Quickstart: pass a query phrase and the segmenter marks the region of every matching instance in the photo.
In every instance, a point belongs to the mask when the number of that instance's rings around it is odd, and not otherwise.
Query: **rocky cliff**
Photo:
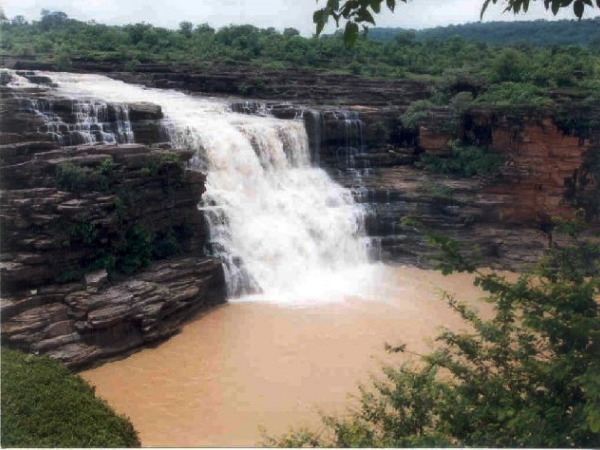
[[[347,75],[338,75],[316,70],[294,69],[271,70],[254,66],[238,67],[211,64],[200,69],[192,65],[178,64],[140,64],[134,72],[126,71],[122,62],[96,62],[74,59],[69,70],[84,73],[103,73],[113,78],[146,86],[195,92],[213,95],[226,95],[241,96],[265,100],[310,102],[316,104],[344,106],[345,105],[373,105],[382,106],[395,105],[406,106],[415,100],[426,97],[430,89],[429,84],[407,80],[379,80]],[[3,66],[17,70],[55,70],[53,64],[30,60],[23,57],[16,59],[5,55],[2,62]]]
[[[204,175],[185,169],[185,162],[192,156],[191,152],[159,145],[105,143],[81,145],[97,134],[111,140],[127,140],[128,133],[135,133],[136,141],[156,141],[160,134],[161,109],[153,105],[103,105],[104,122],[83,128],[76,116],[83,107],[68,99],[48,98],[44,88],[30,90],[26,98],[10,89],[2,88],[2,119],[0,123],[1,210],[0,223],[2,230],[0,273],[2,285],[2,342],[11,347],[48,354],[73,367],[83,367],[110,356],[117,355],[170,336],[178,330],[182,322],[197,312],[225,301],[226,293],[223,270],[219,261],[202,256],[206,240],[206,226],[197,205],[204,190]],[[121,114],[128,115],[130,127],[119,132]]]
[[[367,232],[374,240],[373,256],[384,261],[426,265],[424,256],[430,252],[421,233],[402,225],[402,217],[416,215],[428,227],[445,232],[470,247],[479,246],[483,256],[482,264],[509,269],[519,269],[536,261],[547,245],[553,217],[570,218],[583,215],[590,224],[598,224],[599,207],[600,109],[598,102],[589,104],[566,92],[556,91],[553,105],[544,107],[520,107],[470,106],[458,112],[451,107],[432,107],[416,128],[403,123],[403,115],[413,102],[427,98],[434,86],[422,82],[363,79],[359,77],[324,75],[315,72],[295,71],[236,70],[224,68],[211,68],[200,71],[190,68],[146,65],[132,73],[112,72],[110,76],[127,81],[157,87],[170,87],[205,93],[250,96],[261,100],[234,102],[232,107],[239,112],[250,114],[268,114],[285,119],[303,118],[306,127],[314,161],[340,183],[354,191],[357,199],[365,204],[367,211]],[[505,164],[492,176],[482,176],[471,179],[427,173],[419,162],[424,154],[449,157],[452,142],[490,148],[505,159]],[[452,94],[460,96],[462,90],[470,92],[470,85],[456,87]],[[257,88],[238,89],[243,85]]]
[[[0,125],[2,258],[0,268],[2,283],[2,341],[11,346],[50,354],[72,366],[81,367],[108,356],[120,354],[170,335],[193,313],[225,300],[224,276],[219,262],[204,256],[206,229],[202,215],[196,207],[204,189],[204,175],[184,168],[192,153],[169,146],[160,107],[147,103],[120,105],[60,98],[50,92],[53,80],[32,72],[22,73],[38,86],[19,93],[3,87]],[[535,109],[468,107],[458,114],[447,107],[433,107],[414,126],[403,121],[408,104],[427,95],[427,85],[361,80],[322,77],[319,83],[305,74],[277,74],[263,79],[265,88],[253,96],[278,100],[231,100],[231,108],[237,112],[304,120],[314,163],[324,168],[336,181],[352,190],[357,201],[365,206],[367,232],[371,239],[371,256],[380,261],[428,266],[430,251],[422,232],[404,224],[403,218],[416,217],[427,227],[461,241],[470,249],[479,247],[484,265],[515,270],[533,263],[548,245],[554,217],[581,217],[598,227],[600,207],[600,160],[599,105],[581,105],[574,100],[558,101],[554,108]],[[148,66],[138,73],[111,73],[115,77],[148,85],[224,94],[239,93],[239,82],[258,73],[193,73]],[[423,155],[451,159],[454,143],[488,148],[504,160],[495,172],[484,176],[464,177],[432,173],[423,166]]]
[[[468,248],[479,247],[484,265],[515,270],[529,266],[537,260],[548,244],[554,218],[580,218],[597,228],[600,218],[600,132],[600,104],[582,105],[572,101],[549,108],[471,107],[457,114],[448,107],[432,107],[414,128],[401,123],[405,107],[350,106],[342,108],[275,102],[240,102],[232,106],[239,111],[250,114],[270,114],[284,118],[302,117],[308,133],[314,160],[328,171],[333,178],[353,191],[358,201],[364,204],[367,212],[367,232],[373,239],[372,257],[387,262],[427,265],[427,257],[431,252],[422,233],[402,223],[405,217],[416,217],[429,229],[441,232],[463,243]],[[443,160],[452,156],[452,145],[457,143],[485,148],[500,156],[503,162],[494,173],[471,177],[437,174],[425,169],[421,161],[424,155],[432,155]]]

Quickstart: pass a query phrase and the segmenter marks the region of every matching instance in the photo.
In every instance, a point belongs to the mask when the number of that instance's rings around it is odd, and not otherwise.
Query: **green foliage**
[[[152,236],[148,231],[138,224],[135,224],[127,230],[124,244],[120,250],[115,266],[118,271],[128,275],[148,266],[151,260],[152,248]]]
[[[341,418],[329,417],[324,420],[329,434],[304,430],[279,438],[268,438],[267,444],[282,446],[385,447],[429,447],[446,446],[471,447],[598,447],[600,443],[600,318],[600,247],[599,241],[580,241],[577,226],[562,227],[574,237],[571,245],[552,248],[533,273],[525,273],[513,282],[494,272],[478,272],[472,259],[464,256],[458,244],[444,237],[429,235],[430,241],[446,253],[437,268],[448,274],[455,270],[475,273],[475,284],[488,293],[488,301],[494,305],[494,316],[488,320],[482,318],[472,309],[448,294],[444,296],[448,304],[471,327],[469,332],[445,330],[436,338],[437,348],[431,354],[421,355],[421,364],[384,368],[385,379],[376,381],[372,389],[361,389],[360,408]],[[405,345],[387,348],[393,352],[407,352]]]
[[[190,38],[192,35],[194,24],[188,21],[184,21],[179,24],[179,30],[181,34],[187,38]]]
[[[80,270],[64,270],[57,276],[56,281],[60,283],[65,283],[73,281],[77,281],[81,279],[82,275],[82,271]]]
[[[103,269],[106,270],[108,274],[112,274],[114,272],[117,259],[116,260],[116,256],[104,250],[100,250],[93,259],[87,267],[82,272],[86,273],[92,272]]]
[[[454,142],[451,146],[451,154],[447,156],[441,156],[426,154],[421,155],[421,160],[424,164],[426,169],[434,173],[453,175],[464,177],[474,177],[480,175],[487,175],[495,173],[505,162],[504,158],[490,149],[476,146],[462,145]]]
[[[108,176],[112,176],[113,175],[115,171],[115,167],[113,157],[109,156],[105,158],[95,170],[96,173],[100,175]]]
[[[494,60],[492,64],[492,71],[491,82],[520,82],[524,80],[527,75],[526,73],[528,64],[523,53],[513,48],[508,48],[501,51]]]
[[[86,178],[85,171],[81,168],[69,162],[58,165],[56,171],[57,185],[58,189],[73,192],[80,192],[86,187]]]
[[[163,230],[149,232],[152,226],[131,217],[128,209],[135,206],[136,198],[129,190],[117,187],[113,205],[118,221],[118,228],[106,227],[98,228],[96,224],[83,222],[76,219],[70,223],[62,224],[60,230],[65,233],[64,244],[76,248],[86,248],[86,256],[81,262],[79,267],[70,268],[57,275],[57,281],[62,282],[77,280],[90,271],[106,269],[110,276],[119,273],[130,275],[143,268],[147,267],[151,260],[165,258],[181,253],[189,241],[193,232],[183,224],[176,224]],[[68,162],[57,166],[57,184],[59,188],[77,193],[88,191],[107,191],[116,182],[117,168],[111,156],[107,157],[92,169],[80,167]],[[185,168],[177,152],[161,152],[154,155],[149,166],[141,169],[143,175],[157,177],[167,195],[172,188],[180,187],[185,173]]]
[[[179,156],[176,152],[165,151],[154,157],[149,168],[150,175],[155,176],[160,176],[163,182],[163,190],[168,191],[172,188],[179,186],[182,182],[185,175],[185,167]]]
[[[177,237],[173,228],[169,228],[166,232],[158,234],[154,239],[152,245],[152,257],[155,259],[160,259],[168,257],[177,254],[181,252],[181,245],[177,238]]]
[[[77,193],[81,193],[85,191],[104,191],[108,189],[112,178],[115,172],[114,162],[111,156],[107,156],[94,170],[80,167],[70,162],[60,163],[56,168],[56,172],[57,188],[67,191]]]
[[[97,236],[97,232],[96,225],[92,223],[79,222],[72,224],[68,227],[67,232],[72,242],[75,241],[81,241],[85,245],[89,245],[93,243]]]
[[[88,447],[140,447],[140,442],[137,433],[128,419],[118,415],[102,400],[95,397],[93,388],[77,375],[73,374],[61,364],[46,357],[40,357],[2,348],[1,361],[2,382],[1,403],[2,408],[1,435],[1,443],[3,447],[67,447],[75,448]]]
[[[66,48],[62,47],[56,52],[55,63],[55,69],[60,71],[64,71],[70,68],[72,63],[71,60],[71,56],[70,51]]]
[[[475,101],[475,104],[508,106],[525,105],[543,106],[551,105],[552,101],[546,96],[543,90],[529,83],[523,83],[505,82],[496,85],[492,85],[487,91],[479,96]]]
[[[404,127],[411,129],[416,129],[421,121],[427,118],[429,114],[429,111],[433,106],[432,102],[428,100],[418,100],[411,103],[407,109],[401,117],[401,121]]]
[[[130,72],[136,71],[140,64],[140,61],[136,59],[132,59],[132,60],[126,62],[124,66],[124,69],[127,71],[132,71]]]
[[[587,82],[596,79],[600,66],[597,46],[579,47],[534,47],[515,43],[506,54],[513,57],[502,59],[503,49],[468,40],[468,32],[465,38],[452,35],[461,30],[451,28],[434,33],[392,30],[390,39],[385,43],[359,38],[352,48],[346,46],[341,35],[306,38],[299,35],[292,28],[280,33],[271,28],[263,29],[247,25],[229,26],[216,31],[206,24],[197,25],[190,32],[190,22],[183,22],[183,28],[170,30],[145,23],[116,26],[82,22],[67,18],[58,26],[42,26],[40,22],[22,23],[18,21],[3,24],[2,52],[8,56],[27,55],[43,61],[59,62],[65,67],[82,59],[99,62],[111,61],[122,64],[125,70],[136,71],[145,63],[182,64],[198,67],[225,65],[237,67],[251,65],[279,70],[291,68],[323,69],[329,73],[346,74],[368,77],[410,78],[426,82],[457,74],[453,80],[441,80],[440,93],[435,104],[445,104],[461,90],[468,90],[476,97],[487,80],[517,80],[543,88],[579,86],[591,95],[595,90]],[[583,36],[591,42],[598,27],[596,19],[579,24],[566,21],[556,25],[567,31],[559,33],[552,27],[552,36],[563,36],[558,42],[582,43]],[[507,46],[504,37],[517,35],[500,23],[478,25],[491,27],[478,33],[490,35],[498,29],[495,45]],[[241,88],[240,92],[249,95],[270,88],[250,79]],[[534,28],[544,26],[536,22],[522,29],[519,35],[528,42]],[[518,71],[514,73],[504,70],[516,61]],[[377,30],[370,30],[369,35],[375,35]],[[496,73],[489,68],[496,64]],[[579,40],[567,40],[577,35]],[[444,86],[445,81],[451,81],[451,85]],[[360,18],[355,14],[351,20]]]
[[[454,191],[449,187],[442,184],[436,183],[425,183],[419,188],[423,189],[424,193],[434,199],[436,204],[440,204],[441,205],[450,202],[454,201]]]
[[[340,27],[340,19],[346,20],[343,36],[347,45],[353,46],[356,42],[361,24],[365,30],[369,24],[375,26],[376,24],[374,16],[380,13],[383,0],[326,0],[324,7],[314,12],[313,17],[317,36],[322,32],[330,17],[335,21],[336,27]],[[594,8],[593,0],[544,0],[544,5],[548,11],[550,8],[555,16],[559,10],[573,5],[573,12],[576,17],[582,18],[585,7]],[[482,0],[481,18],[490,4],[495,4],[499,2],[504,5],[506,11],[511,11],[516,14],[522,12],[526,13],[532,0]],[[400,1],[407,4],[407,0],[386,0],[385,3],[388,9],[393,12]],[[595,6],[600,7],[600,0],[595,0]]]

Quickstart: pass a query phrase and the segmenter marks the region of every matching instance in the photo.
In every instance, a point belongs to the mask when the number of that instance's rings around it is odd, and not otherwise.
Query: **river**
[[[469,275],[461,274],[445,277],[438,272],[406,267],[380,267],[377,273],[378,285],[370,298],[347,297],[343,302],[311,303],[301,307],[257,300],[229,303],[208,312],[188,323],[178,335],[154,348],[145,349],[127,358],[81,373],[96,388],[96,392],[120,413],[128,415],[139,432],[143,446],[256,446],[262,443],[261,427],[272,437],[306,424],[318,430],[321,426],[319,413],[342,413],[351,405],[359,383],[368,385],[370,375],[380,376],[382,364],[399,362],[407,356],[386,354],[384,342],[392,344],[406,343],[412,352],[428,352],[441,326],[459,330],[465,323],[440,300],[440,291],[461,293],[457,297],[477,306],[486,315],[491,306],[478,300],[482,293],[473,286]]]

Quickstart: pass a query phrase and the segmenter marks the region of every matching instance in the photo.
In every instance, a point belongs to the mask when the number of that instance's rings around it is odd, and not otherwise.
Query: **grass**
[[[26,354],[18,351],[2,348],[1,375],[2,386],[1,397],[2,418],[1,425],[1,447],[137,447],[141,445],[136,431],[128,419],[115,413],[102,399],[95,397],[94,389],[79,376],[72,373],[64,366],[50,358]]]

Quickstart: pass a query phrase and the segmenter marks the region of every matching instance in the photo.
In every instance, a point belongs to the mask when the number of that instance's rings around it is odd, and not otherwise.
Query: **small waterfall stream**
[[[240,114],[230,111],[227,101],[187,95],[179,92],[145,88],[116,81],[104,76],[49,72],[40,74],[51,78],[57,87],[53,91],[60,97],[72,99],[77,122],[66,127],[53,116],[51,107],[47,112],[37,106],[39,113],[46,115],[49,130],[60,138],[77,132],[85,143],[122,143],[135,141],[127,115],[127,103],[150,102],[161,106],[164,116],[163,123],[174,146],[189,148],[196,152],[190,166],[207,174],[206,189],[200,208],[204,211],[210,225],[210,251],[223,260],[230,296],[292,304],[314,301],[318,302],[358,295],[370,280],[373,267],[368,264],[367,245],[364,235],[364,209],[354,201],[351,191],[333,182],[326,172],[312,164],[306,131],[301,120],[284,120]],[[108,129],[106,119],[111,112],[117,115],[116,127]],[[351,129],[361,125],[353,117],[346,117]]]

